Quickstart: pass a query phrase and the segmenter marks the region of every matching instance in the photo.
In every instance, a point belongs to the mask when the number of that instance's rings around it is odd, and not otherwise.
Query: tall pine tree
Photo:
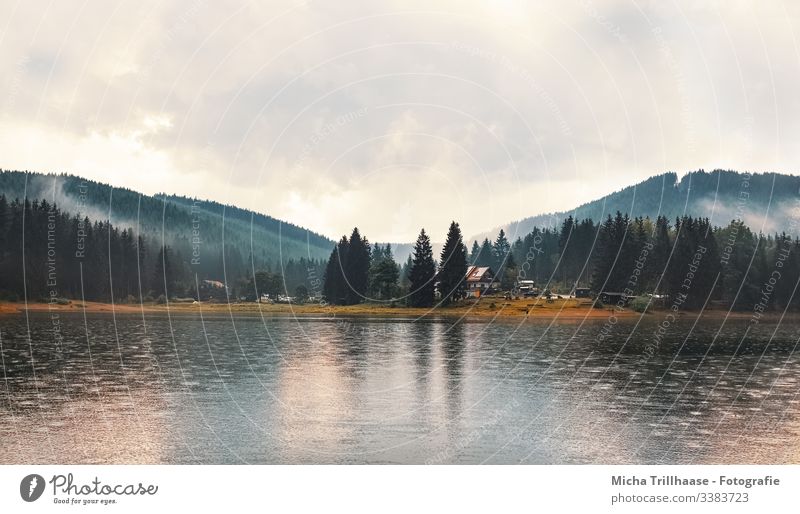
[[[450,226],[447,237],[441,256],[441,266],[438,274],[439,290],[443,305],[459,300],[464,296],[465,280],[467,265],[467,251],[463,241],[459,225],[454,220]]]
[[[368,241],[360,235],[358,228],[354,228],[350,238],[347,260],[344,267],[347,286],[346,296],[346,304],[351,305],[361,303],[366,297],[368,291],[370,262],[370,246]]]
[[[434,282],[435,278],[435,266],[430,239],[422,228],[414,247],[413,255],[408,273],[409,285],[409,305],[415,307],[429,307],[433,305],[434,299],[435,286]]]
[[[348,260],[349,250],[349,243],[346,236],[343,236],[337,245],[332,251],[325,270],[323,289],[323,296],[328,303],[335,305],[341,305],[346,303],[347,299],[347,285],[344,273],[345,267]]]

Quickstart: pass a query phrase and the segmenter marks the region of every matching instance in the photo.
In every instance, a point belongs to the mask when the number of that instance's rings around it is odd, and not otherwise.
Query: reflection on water
[[[263,319],[256,317],[161,316],[61,315],[57,333],[48,314],[0,317],[3,374],[0,381],[0,463],[715,463],[800,463],[800,372],[795,351],[800,325],[755,326],[743,341],[744,322],[704,322],[691,330],[691,322],[673,324],[663,338],[654,337],[659,320],[655,314],[639,324],[619,322],[601,342],[602,323],[568,324],[387,320]]]

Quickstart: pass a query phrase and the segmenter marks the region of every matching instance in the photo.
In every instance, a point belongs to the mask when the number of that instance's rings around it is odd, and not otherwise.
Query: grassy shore
[[[423,308],[413,308],[386,304],[370,303],[348,306],[335,306],[317,303],[295,304],[259,304],[251,302],[222,303],[212,302],[171,302],[167,304],[146,303],[138,304],[70,301],[60,303],[32,302],[0,302],[0,315],[27,312],[77,312],[131,314],[154,313],[194,313],[215,314],[228,313],[273,316],[303,316],[397,318],[444,317],[474,319],[516,319],[580,321],[585,320],[603,320],[611,317],[635,319],[643,315],[628,308],[622,309],[607,306],[595,309],[589,299],[555,299],[549,302],[539,299],[526,299],[508,300],[501,298],[484,297],[480,301],[466,300],[447,307]],[[753,312],[729,312],[725,309],[704,310],[701,317],[711,319],[751,319]],[[781,312],[766,312],[761,317],[761,321],[775,322],[781,319]],[[666,310],[652,310],[643,316],[659,319],[668,314]],[[791,313],[782,318],[784,322],[800,323],[800,313]],[[677,317],[696,317],[700,312],[682,311]]]
[[[189,312],[218,313],[227,312],[275,315],[362,317],[411,317],[434,316],[495,318],[526,317],[540,319],[562,319],[607,318],[612,312],[611,308],[593,308],[589,299],[559,299],[548,302],[536,299],[524,299],[510,300],[487,297],[479,301],[467,300],[447,307],[423,308],[413,308],[386,304],[370,303],[348,306],[333,306],[319,303],[291,304],[222,303],[204,302],[198,303],[182,302],[163,304],[148,303],[140,304],[119,304],[73,301],[66,303],[22,303],[0,302],[0,313],[17,313],[26,310],[33,312],[88,312],[145,313],[171,312],[180,313]],[[613,312],[617,317],[637,317],[638,313],[626,309]]]

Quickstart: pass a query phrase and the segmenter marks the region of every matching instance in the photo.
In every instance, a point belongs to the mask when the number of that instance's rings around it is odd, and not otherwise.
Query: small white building
[[[527,279],[517,280],[517,286],[518,294],[524,297],[534,296],[539,294],[539,289],[537,288],[534,280]]]

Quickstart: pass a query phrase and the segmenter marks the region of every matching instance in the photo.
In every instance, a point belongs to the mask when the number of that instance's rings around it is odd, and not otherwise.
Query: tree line
[[[329,239],[304,228],[252,211],[212,201],[162,194],[152,196],[67,174],[51,175],[20,171],[0,170],[0,194],[4,194],[9,202],[14,198],[26,198],[31,201],[46,199],[50,204],[57,202],[60,208],[74,214],[78,212],[95,220],[104,219],[119,227],[134,227],[136,233],[152,241],[170,245],[191,261],[192,244],[196,234],[201,240],[202,258],[192,264],[192,271],[202,277],[221,277],[221,262],[223,253],[230,277],[251,276],[254,270],[269,268],[277,273],[292,257],[296,263],[302,257],[319,262],[327,257],[331,243]]]
[[[568,217],[563,223],[558,234],[558,251],[550,255],[551,265],[544,264],[542,271],[550,273],[550,282],[562,284],[565,290],[585,285],[595,292],[610,291],[634,295],[654,294],[667,296],[673,307],[694,309],[718,304],[740,310],[761,310],[800,307],[800,300],[794,292],[800,277],[800,240],[784,233],[768,235],[755,233],[740,220],[732,220],[726,227],[712,227],[708,219],[685,216],[676,218],[671,224],[667,218],[630,217],[617,211],[615,216],[608,216],[602,224],[595,225],[589,220],[578,221]],[[555,233],[545,236],[555,240]]]
[[[83,299],[93,301],[133,302],[172,298],[214,298],[221,300],[244,298],[254,300],[263,293],[275,297],[280,294],[308,296],[308,282],[322,275],[324,263],[320,260],[301,258],[271,264],[251,255],[244,257],[235,245],[227,245],[223,248],[202,248],[204,259],[195,259],[190,237],[171,240],[171,244],[163,244],[160,237],[145,237],[130,227],[118,226],[106,220],[93,220],[61,210],[57,205],[46,200],[7,200],[6,195],[0,195],[0,299],[37,301],[55,298]],[[223,283],[226,287],[220,288],[209,286],[206,280]]]
[[[380,300],[424,307],[433,305],[438,298],[445,305],[464,298],[467,265],[488,266],[494,271],[496,290],[514,292],[520,280],[533,280],[541,288],[569,294],[577,288],[589,288],[594,294],[614,292],[628,296],[655,295],[678,309],[693,309],[721,305],[740,310],[762,310],[800,307],[800,295],[795,294],[800,276],[800,240],[784,233],[768,235],[755,233],[740,220],[733,220],[727,227],[712,227],[708,219],[684,216],[671,222],[665,217],[631,217],[618,211],[598,224],[590,219],[579,220],[570,216],[557,228],[537,228],[511,243],[502,229],[495,240],[473,241],[470,253],[466,251],[459,225],[453,221],[448,231],[444,247],[438,261],[434,257],[429,235],[422,230],[406,263],[400,268],[392,261],[390,247],[371,247],[356,228],[349,239],[344,235],[332,252],[326,266],[323,295],[328,303],[344,305]]]
[[[400,302],[415,307],[432,307],[437,299],[444,305],[464,299],[466,290],[465,277],[469,263],[481,265],[484,256],[473,248],[473,255],[468,255],[459,224],[454,221],[449,226],[444,246],[437,262],[434,256],[430,238],[423,227],[415,243],[412,253],[401,269],[393,259],[390,245],[370,247],[366,238],[355,227],[350,237],[343,236],[332,251],[326,267],[324,277],[323,296],[327,302],[336,305],[351,305],[369,301],[381,301]],[[502,231],[492,250],[490,264],[499,270],[516,270],[509,242]]]
[[[395,260],[391,245],[372,244],[356,229],[339,240],[326,262],[303,258],[268,264],[232,245],[219,250],[201,270],[192,264],[192,245],[163,244],[159,237],[144,237],[132,228],[66,212],[46,200],[8,200],[0,194],[0,298],[41,300],[52,296],[99,301],[143,301],[160,298],[184,298],[255,299],[262,294],[323,298],[331,304],[346,305],[375,301],[423,307],[460,301],[465,297],[467,265],[487,266],[493,269],[498,291],[513,291],[520,279],[534,280],[540,288],[567,293],[581,286],[596,292],[619,292],[633,296],[649,294],[666,296],[679,309],[719,304],[745,310],[800,308],[796,287],[800,278],[800,240],[787,234],[757,234],[739,220],[717,228],[703,218],[630,217],[619,212],[597,224],[594,220],[566,218],[558,227],[538,227],[512,243],[502,230],[494,241],[473,242],[468,252],[457,222],[450,223],[442,253],[435,257],[428,232],[421,230],[408,260],[400,266]],[[220,290],[206,285],[204,279],[223,282],[227,287]]]

